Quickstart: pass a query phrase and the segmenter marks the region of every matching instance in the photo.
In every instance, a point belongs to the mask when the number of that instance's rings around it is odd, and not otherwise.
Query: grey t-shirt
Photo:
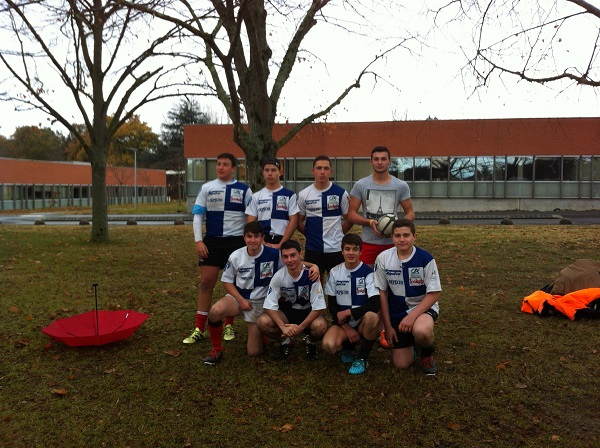
[[[350,192],[350,196],[360,199],[362,204],[363,214],[364,218],[378,220],[383,214],[393,214],[398,216],[397,210],[400,202],[410,198],[410,190],[408,184],[404,181],[392,176],[387,184],[383,185],[374,182],[371,175],[357,181]],[[370,226],[363,226],[361,238],[364,242],[381,245],[393,243],[391,238],[380,238],[376,236]]]

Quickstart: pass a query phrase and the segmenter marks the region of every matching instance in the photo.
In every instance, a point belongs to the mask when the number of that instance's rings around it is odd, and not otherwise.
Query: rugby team
[[[406,370],[418,357],[425,375],[436,375],[437,369],[434,359],[434,324],[438,317],[441,287],[435,259],[426,251],[416,246],[415,218],[408,185],[389,173],[391,155],[388,147],[378,146],[371,151],[372,174],[356,182],[349,194],[341,187],[331,182],[332,168],[329,158],[323,154],[313,160],[314,182],[297,194],[280,184],[281,168],[278,158],[265,158],[261,164],[265,187],[256,193],[235,178],[237,160],[231,153],[224,153],[217,156],[216,179],[203,185],[193,207],[193,229],[199,261],[199,288],[195,330],[182,341],[188,345],[209,338],[213,347],[203,361],[206,365],[214,365],[223,359],[222,339],[227,341],[235,338],[233,324],[235,316],[242,316],[247,326],[247,353],[251,356],[263,354],[269,338],[279,343],[276,359],[285,360],[292,351],[297,336],[303,337],[307,360],[318,358],[316,342],[320,341],[324,352],[332,355],[339,354],[343,363],[349,364],[349,374],[363,374],[368,366],[368,357],[377,339],[383,347],[391,349],[393,367]],[[382,235],[377,228],[378,219],[386,214],[395,216],[391,236]],[[221,269],[225,295],[212,304],[212,294]],[[296,229],[306,236],[305,250],[291,237]],[[348,232],[354,224],[362,226],[361,235]],[[399,206],[403,209],[403,217],[396,219]],[[330,315],[330,327],[324,313],[327,308]],[[323,289],[321,281],[327,271]]]

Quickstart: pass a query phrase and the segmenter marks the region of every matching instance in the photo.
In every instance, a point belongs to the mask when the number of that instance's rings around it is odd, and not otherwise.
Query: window
[[[475,157],[454,157],[450,159],[450,180],[463,181],[471,180],[471,181],[475,179]]]
[[[413,181],[414,172],[413,159],[412,157],[400,157],[398,158],[392,158],[392,162],[389,170],[391,174],[402,180],[409,182]]]
[[[476,181],[492,181],[494,173],[494,161],[493,157],[477,157],[476,173]]]
[[[505,157],[495,157],[494,168],[494,180],[497,181],[505,181],[506,179],[506,162]]]
[[[431,181],[448,181],[448,173],[449,163],[447,157],[431,157]]]
[[[535,180],[540,181],[560,181],[560,170],[561,162],[560,157],[535,157]]]
[[[364,177],[369,176],[372,172],[372,167],[369,159],[353,159],[354,168],[353,177],[352,181],[356,181]]]
[[[592,157],[588,156],[583,156],[585,157],[581,157],[581,181],[585,180],[589,181],[591,178],[591,173]]]
[[[419,158],[415,158],[414,179],[416,181],[430,181],[430,158]]]
[[[600,181],[600,157],[596,156],[594,157],[593,158],[592,164],[593,174],[593,178],[592,176],[593,181]]]
[[[562,180],[567,181],[576,181],[580,180],[579,165],[579,158],[573,157],[564,157],[562,161],[563,173]],[[536,172],[536,179],[537,177],[537,170]]]
[[[507,173],[507,181],[533,181],[533,157],[529,156],[518,156],[516,157],[507,157],[506,167]]]
[[[296,159],[296,180],[303,180],[312,181],[314,180],[314,176],[312,172],[313,159]]]
[[[341,181],[352,181],[352,160],[348,158],[349,159],[336,159],[336,166],[334,174],[336,180]]]
[[[188,179],[192,181],[206,181],[206,159],[189,159],[187,163],[187,171]]]

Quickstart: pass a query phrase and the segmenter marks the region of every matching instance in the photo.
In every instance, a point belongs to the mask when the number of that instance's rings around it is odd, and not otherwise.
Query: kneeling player
[[[352,363],[348,373],[355,374],[363,374],[368,366],[367,360],[379,332],[379,324],[380,320],[378,314],[380,306],[379,291],[375,288],[373,270],[367,265],[360,261],[362,249],[362,240],[357,234],[346,234],[342,240],[342,254],[344,258],[344,263],[338,265],[331,270],[325,288],[328,299],[329,310],[332,318],[332,325],[327,331],[323,339],[322,345],[325,352],[333,355],[341,351],[343,363]],[[357,341],[359,345],[358,356],[354,355]]]
[[[269,284],[275,273],[283,266],[279,251],[263,245],[263,227],[259,222],[255,221],[245,224],[243,236],[246,246],[234,251],[230,256],[222,274],[222,283],[227,294],[212,305],[208,314],[208,327],[213,348],[207,357],[203,359],[204,364],[213,365],[223,358],[221,340],[223,329],[222,322],[224,318],[242,315],[247,324],[247,355],[254,356],[261,354],[263,350],[262,336],[256,324],[258,318],[263,312],[263,304]]]
[[[435,375],[438,370],[433,358],[434,348],[434,325],[439,313],[439,305],[438,300],[441,294],[441,288],[437,266],[434,258],[426,251],[415,246],[416,234],[414,223],[406,219],[398,219],[392,226],[392,239],[395,247],[384,251],[377,257],[375,265],[375,286],[380,290],[381,314],[385,329],[385,334],[388,344],[393,345],[392,358],[394,367],[401,369],[408,368],[414,362],[414,349],[420,348],[422,369],[426,375]]]
[[[288,240],[281,244],[281,257],[285,266],[275,274],[270,284],[264,304],[265,313],[258,319],[258,326],[261,332],[270,338],[281,341],[280,350],[278,358],[282,360],[287,358],[292,348],[292,338],[303,333],[307,335],[305,339],[306,349],[306,359],[311,360],[317,359],[316,342],[322,338],[327,328],[327,324],[322,314],[326,306],[323,291],[319,280],[310,280],[308,273],[308,269],[303,263],[301,258],[302,252],[300,245],[295,240]]]

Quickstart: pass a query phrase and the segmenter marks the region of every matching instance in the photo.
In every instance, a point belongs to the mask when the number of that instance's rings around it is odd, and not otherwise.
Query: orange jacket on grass
[[[523,299],[522,304],[521,311],[528,313],[541,315],[551,307],[573,320],[575,319],[577,311],[587,308],[589,304],[595,300],[600,298],[600,288],[588,288],[569,293],[565,295],[552,295],[543,291],[536,291]]]

